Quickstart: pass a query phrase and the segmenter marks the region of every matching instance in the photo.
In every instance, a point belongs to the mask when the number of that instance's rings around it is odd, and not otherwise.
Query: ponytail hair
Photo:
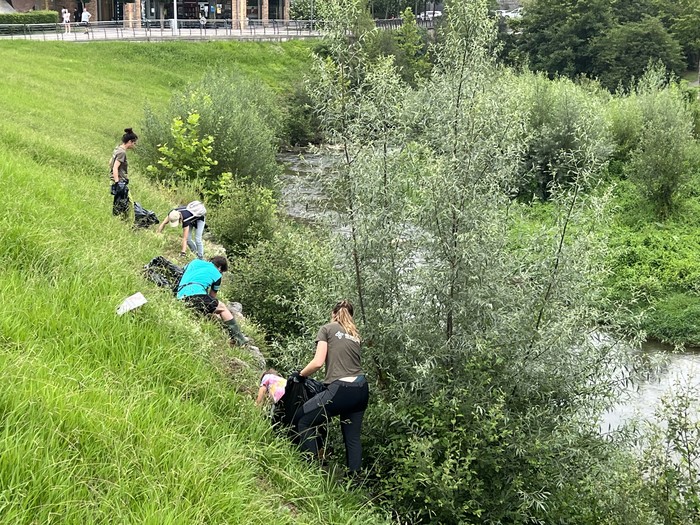
[[[134,133],[132,128],[127,128],[123,130],[125,132],[122,138],[122,143],[125,144],[131,141],[135,142],[138,138],[138,136]]]
[[[345,299],[338,302],[333,309],[331,319],[333,321],[338,322],[349,335],[360,340],[360,336],[353,319],[353,311],[354,313],[353,305]]]

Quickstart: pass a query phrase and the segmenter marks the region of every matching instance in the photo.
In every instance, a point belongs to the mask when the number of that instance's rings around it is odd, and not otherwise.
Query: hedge
[[[6,13],[0,14],[0,25],[7,24],[55,24],[59,22],[59,14],[57,11],[43,10],[37,10],[24,13]]]

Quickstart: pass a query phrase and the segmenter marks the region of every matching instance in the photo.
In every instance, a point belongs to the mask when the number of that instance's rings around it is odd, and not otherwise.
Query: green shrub
[[[312,102],[306,90],[304,85],[300,83],[294,89],[294,90],[283,97],[286,102],[286,112],[284,120],[284,127],[282,134],[285,142],[292,146],[304,146],[308,144],[318,144],[322,142],[323,138],[320,121],[312,106]]]
[[[676,85],[663,84],[664,72],[657,69],[649,71],[640,81],[637,87],[636,94],[642,117],[642,125],[637,146],[631,153],[627,169],[630,178],[636,185],[641,194],[654,206],[657,216],[663,220],[668,219],[677,208],[686,188],[699,166],[697,158],[699,147],[693,136],[693,123],[688,117],[691,112],[682,92]]]
[[[700,296],[684,293],[674,293],[654,303],[653,308],[646,313],[645,327],[649,336],[664,341],[676,344],[688,344],[692,346],[700,346]]]
[[[4,13],[0,14],[0,25],[5,24],[55,24],[59,22],[59,13],[55,11],[45,10],[39,10],[23,13]],[[2,28],[3,32],[9,28]]]
[[[219,242],[224,246],[228,253],[235,255],[241,255],[250,247],[262,241],[271,239],[274,231],[277,227],[276,208],[276,202],[270,189],[252,185],[245,185],[239,182],[231,181],[228,186],[227,194],[208,216],[207,223],[211,228]]]
[[[205,189],[216,184],[216,179],[212,180],[209,174],[216,163],[210,156],[212,150],[213,137],[210,135],[200,138],[199,127],[199,115],[195,113],[189,113],[186,118],[175,117],[171,125],[171,136],[169,141],[161,145],[158,149],[160,156],[155,165],[149,165],[146,171],[159,181],[168,183],[174,186],[189,182],[200,183]]]
[[[249,249],[245,257],[234,261],[232,270],[234,277],[232,281],[230,294],[235,297],[243,304],[245,312],[265,328],[268,333],[274,340],[302,334],[304,322],[300,316],[300,303],[306,289],[324,281],[326,276],[332,274],[331,251],[325,248],[307,228],[290,225],[278,229],[271,239],[263,241]]]
[[[168,108],[161,113],[147,107],[139,153],[147,164],[155,165],[160,157],[159,147],[171,140],[171,124],[176,117],[186,119],[189,114],[199,113],[199,137],[213,136],[214,140],[210,156],[215,161],[210,172],[213,178],[230,171],[237,180],[272,187],[279,171],[275,156],[278,148],[278,139],[282,124],[276,97],[262,84],[225,71],[211,71],[200,80],[173,96]]]
[[[527,113],[528,146],[523,159],[522,173],[518,191],[521,198],[528,201],[533,197],[548,201],[555,186],[572,183],[578,166],[589,165],[595,175],[606,164],[614,148],[607,124],[604,118],[606,99],[602,91],[593,86],[582,87],[565,78],[552,81],[541,75],[524,75],[518,79],[518,89],[522,90],[523,104]],[[585,187],[596,182],[592,181],[579,181]]]

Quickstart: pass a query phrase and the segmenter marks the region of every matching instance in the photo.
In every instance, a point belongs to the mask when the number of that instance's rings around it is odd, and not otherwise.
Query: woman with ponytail
[[[331,417],[340,416],[341,429],[346,450],[346,464],[351,474],[356,474],[361,467],[362,451],[360,439],[363,416],[368,404],[369,391],[367,382],[361,366],[361,353],[360,336],[353,320],[353,305],[345,299],[336,304],[332,311],[331,322],[321,327],[316,338],[317,345],[314,358],[298,374],[303,378],[312,375],[325,365],[325,390],[312,398],[304,404],[297,424],[302,449],[317,457],[320,437],[318,430]]]

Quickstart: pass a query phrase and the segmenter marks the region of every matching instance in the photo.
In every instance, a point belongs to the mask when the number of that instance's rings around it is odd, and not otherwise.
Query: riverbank
[[[256,77],[281,92],[294,83],[309,62],[306,44],[187,43],[70,45],[66,43],[0,42],[4,70],[0,82],[0,171],[4,185],[0,205],[14,217],[0,233],[0,261],[4,269],[0,285],[0,398],[3,404],[4,431],[0,446],[4,522],[198,523],[203,519],[224,523],[377,523],[385,522],[359,494],[348,493],[303,461],[289,442],[276,436],[246,390],[256,386],[260,376],[243,368],[233,373],[222,364],[250,358],[230,347],[222,330],[214,323],[202,322],[141,275],[142,266],[172,241],[149,231],[137,231],[110,215],[111,201],[107,185],[107,159],[126,126],[138,132],[144,106],[166,105],[172,91],[203,75],[205,67],[231,68]],[[171,206],[167,196],[143,176],[136,161],[130,170],[133,197],[160,214]],[[117,318],[115,307],[135,291],[142,291],[149,302],[134,312]]]

